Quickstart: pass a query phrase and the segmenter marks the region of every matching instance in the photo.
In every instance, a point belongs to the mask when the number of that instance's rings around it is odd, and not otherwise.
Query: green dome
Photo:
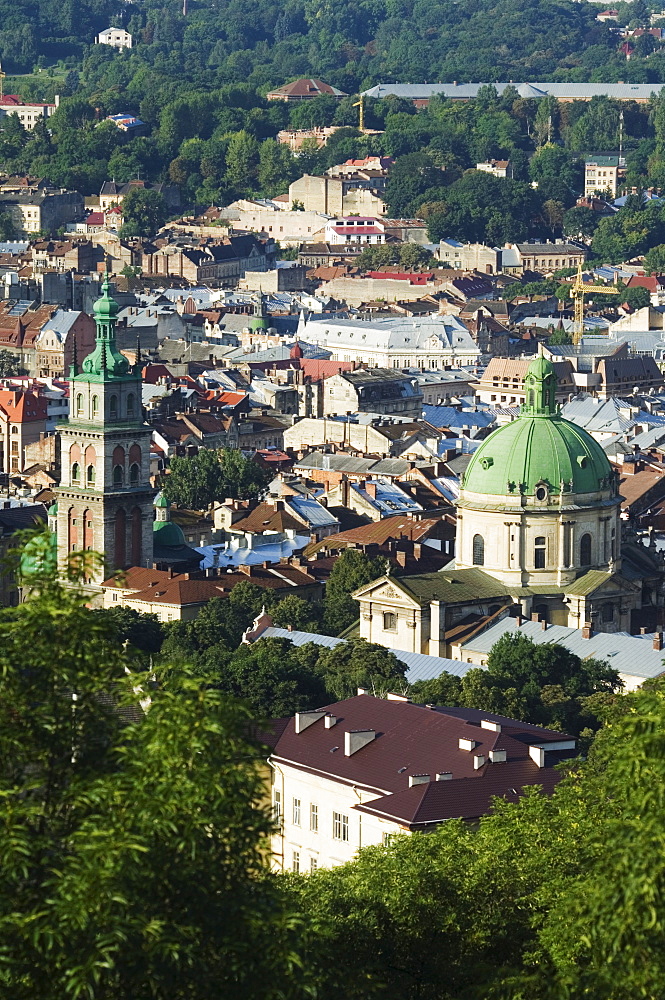
[[[161,490],[156,496],[153,502],[153,507],[164,508],[170,508],[170,503],[167,499]]]
[[[169,521],[155,521],[153,524],[153,544],[165,548],[173,548],[183,546],[186,544],[185,536],[181,528],[173,522]]]
[[[56,500],[48,509],[46,514],[49,516],[56,516],[58,512],[58,505]]]
[[[477,449],[465,473],[462,485],[465,493],[506,496],[535,495],[538,486],[547,488],[536,500],[544,501],[550,493],[560,494],[562,482],[564,493],[591,493],[614,487],[615,476],[605,453],[599,443],[581,428],[560,416],[555,402],[556,378],[553,366],[546,358],[538,357],[530,366],[525,377],[526,398],[518,419],[494,431]]]

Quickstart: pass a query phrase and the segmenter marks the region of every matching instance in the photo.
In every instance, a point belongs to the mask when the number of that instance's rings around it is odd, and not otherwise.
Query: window
[[[333,839],[343,841],[349,841],[349,831],[348,816],[341,814],[337,812],[333,812]]]
[[[96,394],[92,398],[92,414],[93,418],[97,418],[99,415],[99,398]]]
[[[123,470],[120,465],[116,465],[113,469],[112,477],[114,486],[122,486],[123,482]]]
[[[76,484],[80,483],[80,467],[78,463],[74,463],[72,467],[71,476],[72,483]]]
[[[535,538],[534,549],[534,567],[537,569],[544,569],[546,564],[546,540],[544,536],[539,536]]]
[[[382,842],[384,847],[390,846],[392,842],[393,834],[391,833],[384,832],[382,836]]]
[[[80,417],[83,413],[83,394],[78,393],[76,397],[76,415]]]
[[[395,631],[397,627],[397,615],[392,612],[385,612],[383,615],[383,626],[384,630]]]
[[[292,871],[297,874],[300,872],[300,851],[293,851],[292,858]]]
[[[279,823],[281,820],[281,791],[275,788],[273,795],[273,818],[276,823]]]
[[[317,858],[311,856],[310,861],[310,873],[313,873],[317,871],[318,867],[318,862]]]
[[[591,565],[591,535],[587,533],[580,538],[580,566],[587,566]]]
[[[118,414],[118,401],[116,395],[111,395],[109,402],[109,412],[111,418],[117,418]]]
[[[603,605],[602,610],[602,622],[612,622],[614,619],[614,607],[610,603]]]
[[[135,399],[134,394],[130,393],[127,398],[127,416],[134,416]]]
[[[301,826],[301,800],[298,798],[293,798],[293,817],[292,821],[295,826]]]
[[[130,484],[135,485],[139,482],[139,468],[138,464],[134,463],[130,467],[129,474]]]
[[[11,429],[11,433],[14,435],[17,435],[18,433],[18,427],[15,425],[13,425]]]
[[[482,535],[476,534],[473,538],[473,565],[481,566],[484,565],[484,539]]]
[[[95,466],[90,464],[87,468],[86,479],[88,485],[95,485],[96,473]]]
[[[318,832],[318,805],[314,804],[310,804],[310,830],[313,832]]]

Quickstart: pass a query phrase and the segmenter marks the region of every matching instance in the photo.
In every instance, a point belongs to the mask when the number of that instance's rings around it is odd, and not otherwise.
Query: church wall
[[[618,565],[618,541],[620,534],[618,507],[599,506],[604,497],[599,493],[595,498],[596,505],[575,510],[561,511],[546,507],[540,509],[533,505],[511,509],[503,498],[486,496],[478,497],[478,505],[505,504],[501,510],[474,510],[466,506],[459,509],[457,527],[456,564],[458,568],[477,567],[511,585],[532,583],[560,585],[571,582],[582,572],[597,568],[607,570],[614,551],[614,564]],[[582,560],[581,541],[585,534],[591,535],[589,561]],[[464,503],[473,503],[473,495],[465,494]],[[477,539],[482,538],[482,561],[478,561],[480,544]],[[544,545],[537,544],[537,539],[544,539]],[[536,564],[544,556],[544,565]],[[474,537],[476,541],[476,551],[474,556]]]

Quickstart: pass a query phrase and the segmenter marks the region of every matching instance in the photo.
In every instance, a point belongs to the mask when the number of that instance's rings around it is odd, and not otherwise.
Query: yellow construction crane
[[[364,107],[363,96],[361,95],[359,101],[353,104],[353,107],[359,107],[359,128],[362,133],[365,129],[364,114]]]
[[[571,293],[574,303],[574,311],[573,344],[580,344],[584,331],[584,298],[585,294],[594,293],[609,295],[614,295],[619,294],[619,290],[602,285],[595,285],[584,283],[583,278],[582,262],[580,261],[578,265],[578,270],[571,287]]]

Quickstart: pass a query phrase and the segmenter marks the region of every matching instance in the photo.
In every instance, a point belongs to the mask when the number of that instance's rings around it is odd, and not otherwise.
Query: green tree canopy
[[[147,236],[153,236],[166,220],[168,212],[164,197],[159,191],[140,188],[133,188],[123,199],[122,206],[123,224],[121,228],[121,235],[126,237]]]
[[[254,499],[263,498],[273,474],[245,456],[238,450],[224,449],[220,452],[211,449],[201,448],[196,455],[189,457],[174,457],[170,463],[169,474],[165,477],[162,488],[165,495],[169,500],[186,509],[205,510],[213,503],[229,498],[236,499]]]
[[[324,604],[324,629],[328,634],[337,635],[356,621],[359,613],[357,602],[350,596],[353,591],[386,573],[386,561],[381,557],[372,558],[355,549],[345,549],[335,563],[326,585]]]
[[[263,779],[256,764],[262,752],[247,739],[251,716],[206,681],[172,669],[159,675],[149,689],[146,674],[137,674],[105,617],[85,608],[86,596],[43,577],[33,579],[30,600],[0,615],[0,791],[4,802],[0,835],[0,923],[3,938],[0,977],[5,992],[18,1000],[60,1000],[84,996],[208,998],[221,989],[229,997],[275,997],[287,990],[292,949],[290,917],[266,871],[262,843],[272,824],[262,806]]]

